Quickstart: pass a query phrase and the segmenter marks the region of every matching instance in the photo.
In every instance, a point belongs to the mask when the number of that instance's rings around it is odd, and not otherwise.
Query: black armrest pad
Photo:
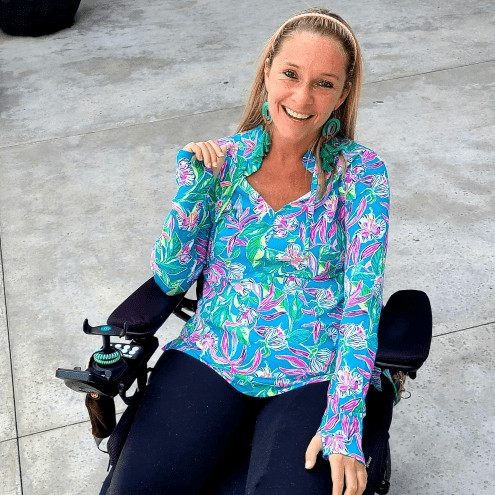
[[[123,328],[127,321],[128,336],[133,337],[155,332],[170,315],[183,298],[185,294],[184,293],[172,296],[167,296],[155,282],[152,277],[142,285],[112,312],[107,321],[108,325],[114,325]]]
[[[429,298],[424,292],[413,290],[402,290],[393,294],[384,307],[381,314],[378,333],[378,350],[375,362],[380,366],[387,365],[394,366],[404,365],[408,367],[418,369],[428,357],[432,336],[432,316]]]

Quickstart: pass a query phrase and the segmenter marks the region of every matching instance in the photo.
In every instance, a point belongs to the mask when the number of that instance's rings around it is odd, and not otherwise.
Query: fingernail
[[[311,468],[311,462],[309,461],[307,461],[305,465],[306,470],[307,469]]]

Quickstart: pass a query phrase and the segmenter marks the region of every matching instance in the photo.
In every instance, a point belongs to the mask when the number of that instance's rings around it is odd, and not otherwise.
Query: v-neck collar
[[[312,190],[309,191],[297,198],[287,203],[277,210],[274,209],[265,199],[249,182],[246,175],[244,175],[241,184],[244,188],[244,190],[248,195],[255,194],[257,198],[260,198],[263,203],[268,209],[272,216],[275,216],[281,213],[289,207],[295,207],[298,202],[299,206],[304,202],[309,201],[312,197]]]
[[[230,196],[246,177],[260,169],[263,160],[269,149],[269,136],[261,124],[241,135],[239,145],[232,149],[235,164],[230,180],[221,178],[220,183],[222,190],[222,199],[217,205],[216,216],[217,220],[228,205]],[[316,166],[315,154],[309,149],[305,154],[302,161],[305,168],[312,173],[312,180],[309,198],[305,207],[308,213],[308,228],[312,221],[318,192],[319,172]],[[337,154],[346,147],[348,140],[344,139],[334,138],[322,148],[322,167],[327,181],[329,172],[337,165]]]

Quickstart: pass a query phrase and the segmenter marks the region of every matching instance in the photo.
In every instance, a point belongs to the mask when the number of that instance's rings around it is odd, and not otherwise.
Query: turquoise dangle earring
[[[269,111],[268,103],[269,102],[265,101],[262,106],[262,114],[264,118],[267,122],[269,122],[271,121],[271,117]]]
[[[336,118],[332,118],[328,120],[327,120],[322,129],[322,135],[328,138],[330,138],[337,134],[340,129],[341,125],[339,120]]]

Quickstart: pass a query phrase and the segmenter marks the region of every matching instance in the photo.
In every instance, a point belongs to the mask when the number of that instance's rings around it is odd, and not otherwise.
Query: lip
[[[287,110],[288,107],[281,105],[282,109],[283,109],[285,114],[292,120],[296,122],[306,122],[310,120],[313,116],[310,113],[308,117],[303,119],[295,117],[289,114]],[[295,112],[295,111],[291,109],[289,110],[293,112],[299,114],[299,112]],[[306,115],[304,114],[303,114],[301,115]]]

